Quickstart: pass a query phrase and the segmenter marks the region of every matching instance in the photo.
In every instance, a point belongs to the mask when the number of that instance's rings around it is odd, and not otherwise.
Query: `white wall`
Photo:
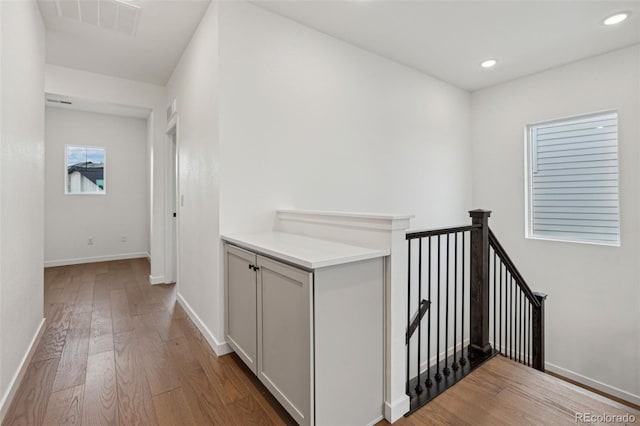
[[[6,2],[0,2],[1,28],[0,133],[0,422],[8,407],[18,373],[43,320],[43,238],[44,138],[43,72],[44,62],[44,26],[35,1]]]
[[[218,58],[217,3],[212,2],[167,85],[168,99],[177,98],[177,145],[179,153],[179,194],[184,200],[184,204],[178,208],[179,240],[178,295],[196,317],[196,321],[217,353],[227,350],[219,345],[224,341],[223,330],[223,308],[222,283],[220,279],[219,198],[219,176],[220,160],[218,144],[218,118],[217,95]]]
[[[471,165],[469,140],[470,96],[467,92],[249,4],[238,2],[223,2],[220,7],[220,51],[221,231],[227,233],[271,228],[275,208],[291,208],[416,214],[412,226],[419,228],[469,223]]]
[[[150,109],[147,137],[150,178],[150,228],[149,235],[150,243],[149,252],[151,256],[151,279],[153,283],[165,283],[165,222],[167,213],[165,203],[166,121],[166,96],[164,87],[97,74],[58,66],[45,65],[45,92],[102,102]]]
[[[472,95],[473,183],[473,205],[493,210],[490,224],[533,289],[548,293],[546,317],[546,359],[547,369],[640,404],[640,296],[639,243],[640,149],[640,45],[575,63],[476,92]],[[621,248],[524,239],[524,128],[528,123],[615,108],[619,113],[620,188],[621,216]]]
[[[219,240],[220,230],[228,233],[272,228],[276,208],[290,207],[314,209],[391,212],[396,211],[416,214],[416,227],[468,223],[467,210],[471,207],[469,133],[470,98],[468,93],[249,4],[237,2],[212,3],[167,86],[168,100],[177,96],[180,191],[185,203],[179,210],[180,252],[178,291],[217,350],[224,352],[223,295]]]
[[[45,118],[45,266],[146,256],[147,245],[149,233],[148,196],[147,124],[145,119],[133,118],[47,107]],[[65,144],[80,146],[86,145],[104,147],[106,151],[106,195],[65,195]],[[93,245],[88,245],[88,237],[93,237]],[[121,242],[122,234],[126,236],[127,242]]]

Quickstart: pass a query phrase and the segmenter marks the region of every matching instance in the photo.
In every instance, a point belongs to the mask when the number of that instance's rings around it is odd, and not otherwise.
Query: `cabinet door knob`
[[[254,265],[250,264],[248,266],[249,269],[253,269],[254,267]]]
[[[254,266],[253,269],[254,271],[258,271],[260,268],[261,267]]]

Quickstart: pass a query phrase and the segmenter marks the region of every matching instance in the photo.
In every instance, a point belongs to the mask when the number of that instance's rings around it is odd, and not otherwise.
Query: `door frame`
[[[165,181],[165,283],[179,282],[180,262],[179,250],[180,242],[180,211],[179,158],[179,127],[177,113],[168,123],[165,137],[166,141],[165,146],[166,150]],[[175,241],[170,237],[175,221]],[[173,208],[177,214],[175,220],[172,216]],[[170,188],[175,181],[175,192]],[[172,147],[175,138],[175,153],[173,152]],[[173,256],[175,259],[175,272],[173,269]],[[172,170],[175,175],[172,179]]]

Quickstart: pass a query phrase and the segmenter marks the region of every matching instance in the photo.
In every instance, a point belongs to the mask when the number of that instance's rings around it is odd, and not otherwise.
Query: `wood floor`
[[[489,426],[536,425],[574,425],[582,423],[576,420],[576,413],[590,413],[595,416],[600,415],[621,415],[628,414],[635,417],[635,421],[625,422],[581,422],[592,425],[617,424],[640,424],[640,412],[594,393],[528,367],[518,364],[499,355],[477,369],[463,380],[409,417],[397,421],[394,425],[407,426],[430,425],[485,425]]]
[[[46,328],[23,380],[2,425],[255,425],[294,425],[294,421],[234,354],[218,358],[176,301],[174,285],[149,286],[148,281],[149,269],[147,260],[139,259],[45,269],[45,304]],[[434,425],[576,425],[575,412],[588,412],[595,415],[632,413],[636,418],[635,424],[640,424],[640,413],[560,380],[501,358],[494,358],[460,383],[408,418],[402,418],[396,424],[403,426]]]
[[[148,285],[149,267],[146,259],[129,260],[45,269],[45,306],[46,328],[23,380],[2,425],[245,425],[250,424],[273,425],[296,424],[293,420],[235,355],[217,357],[175,299],[175,285]]]

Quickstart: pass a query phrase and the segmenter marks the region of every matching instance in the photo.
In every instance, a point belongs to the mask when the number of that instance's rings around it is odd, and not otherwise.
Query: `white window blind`
[[[619,245],[619,219],[618,124],[616,111],[533,125],[528,127],[528,228],[528,237]]]

